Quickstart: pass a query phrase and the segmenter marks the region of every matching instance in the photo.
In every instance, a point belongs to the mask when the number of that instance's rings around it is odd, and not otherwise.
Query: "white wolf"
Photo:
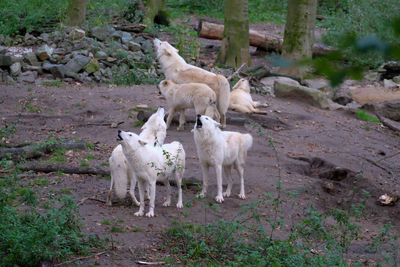
[[[144,193],[145,185],[149,183],[150,195],[149,211],[146,214],[147,217],[154,217],[155,194],[156,184],[157,180],[165,181],[168,191],[167,199],[163,204],[163,206],[170,206],[171,202],[171,190],[169,182],[169,178],[174,178],[178,188],[178,197],[177,208],[183,208],[182,197],[182,191],[181,186],[185,165],[185,152],[181,143],[176,141],[171,143],[160,146],[155,146],[142,139],[135,133],[120,131],[119,129],[118,133],[118,137],[121,143],[123,151],[129,165],[136,175],[138,179],[140,202],[140,206],[139,211],[135,213],[135,216],[143,216],[145,204],[144,201]]]
[[[220,115],[216,107],[216,94],[211,88],[204,84],[198,83],[193,83],[177,84],[171,80],[164,80],[160,82],[158,87],[161,93],[166,99],[168,107],[167,130],[169,127],[175,112],[180,112],[178,131],[182,130],[184,129],[185,117],[184,113],[186,108],[194,108],[196,113],[209,116],[217,120],[220,120]]]
[[[122,146],[118,144],[114,149],[109,159],[109,163],[111,175],[111,183],[107,198],[106,204],[110,206],[112,205],[111,196],[114,188],[115,195],[118,199],[122,199],[126,197],[128,181],[130,184],[129,194],[134,205],[139,206],[139,203],[136,198],[134,193],[136,185],[137,179],[135,174],[128,164],[122,150]],[[144,140],[145,140],[151,144],[155,144],[159,146],[163,144],[166,137],[166,124],[164,120],[165,113],[163,108],[160,107],[155,113],[151,115],[147,122],[142,126],[140,136]]]
[[[157,57],[161,65],[161,67],[166,77],[166,79],[171,80],[179,84],[192,82],[205,84],[215,91],[217,98],[217,107],[221,117],[222,128],[225,128],[226,124],[226,113],[228,109],[230,101],[230,86],[228,80],[222,75],[216,74],[186,63],[184,59],[178,54],[178,50],[165,41],[161,41],[155,37],[154,41],[154,45],[156,49]]]
[[[203,186],[199,197],[203,197],[206,195],[208,184],[208,177],[209,167],[213,166],[216,170],[217,186],[217,195],[215,199],[218,203],[222,203],[224,201],[224,197],[230,197],[233,181],[231,175],[231,168],[234,167],[238,172],[240,179],[240,191],[239,198],[245,199],[244,180],[244,167],[248,149],[252,146],[253,139],[251,135],[228,131],[221,131],[219,128],[220,124],[209,117],[200,115],[197,115],[196,123],[193,130],[194,134],[194,138],[203,175]],[[228,183],[226,191],[222,194],[222,166],[226,174]]]
[[[250,85],[248,80],[241,78],[235,85],[232,89],[229,108],[236,111],[244,113],[253,113],[266,114],[268,112],[257,109],[257,107],[267,107],[268,105],[261,103],[257,101],[253,101],[250,92]]]

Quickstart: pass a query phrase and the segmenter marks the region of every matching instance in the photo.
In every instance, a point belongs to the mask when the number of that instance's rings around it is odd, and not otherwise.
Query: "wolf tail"
[[[247,150],[250,149],[251,145],[252,147],[253,141],[253,137],[249,134],[244,134],[245,145]]]
[[[230,102],[230,85],[227,79],[222,75],[217,74],[217,77],[219,86],[217,103],[218,111],[219,111],[221,115],[225,115],[228,109]]]
[[[208,116],[212,118],[216,121],[220,121],[220,114],[215,103],[216,102],[212,103],[207,107],[204,115]]]
[[[127,191],[128,181],[128,173],[129,169],[128,168],[127,161],[123,153],[121,145],[118,145],[113,151],[109,160],[110,169],[111,175],[111,185],[110,190],[114,189],[114,192],[118,199],[124,199],[126,195]]]

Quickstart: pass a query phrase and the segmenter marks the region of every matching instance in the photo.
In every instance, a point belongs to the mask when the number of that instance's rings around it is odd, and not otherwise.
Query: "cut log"
[[[110,172],[109,168],[99,167],[101,166],[87,167],[83,167],[73,166],[62,164],[58,164],[47,162],[38,162],[29,162],[19,165],[19,169],[22,171],[31,171],[47,173],[62,172],[66,174],[83,174],[98,175],[109,176]],[[193,177],[184,178],[182,182],[183,186],[189,187],[193,186],[197,186],[201,181]],[[170,185],[176,186],[176,182],[174,180],[170,180]],[[165,184],[161,181],[156,183],[159,185],[163,185]]]
[[[48,144],[38,144],[21,147],[8,148],[0,149],[0,159],[5,158],[15,159],[22,158],[26,159],[37,158],[49,153],[57,149],[86,149],[86,143],[73,141],[69,141],[64,143]]]
[[[397,135],[400,135],[400,123],[389,119],[382,116],[378,113],[376,113],[376,115],[383,125],[396,132],[397,132]]]
[[[140,121],[146,122],[153,113],[152,111],[144,110],[140,110],[137,114],[137,119]],[[227,123],[230,124],[242,126],[245,124],[245,120],[244,118],[234,117],[227,117]],[[185,116],[186,120],[186,123],[195,123],[196,119],[195,117],[187,116]],[[175,115],[173,118],[172,123],[178,125],[179,123],[179,115]]]
[[[257,31],[253,30],[249,30],[249,35],[250,45],[260,48],[269,52],[281,52],[283,40],[281,36],[276,35]],[[200,20],[199,22],[197,31],[199,36],[204,38],[222,40],[223,36],[224,29],[224,25],[220,24],[217,24]],[[328,46],[321,44],[314,44],[313,49],[313,56],[320,56],[335,50],[335,47]]]

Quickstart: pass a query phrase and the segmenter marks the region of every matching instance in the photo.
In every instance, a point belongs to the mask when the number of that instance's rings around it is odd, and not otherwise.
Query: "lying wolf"
[[[109,163],[111,175],[111,184],[107,196],[106,204],[110,206],[112,205],[111,197],[113,190],[118,199],[122,199],[126,197],[128,182],[130,184],[129,194],[134,205],[139,206],[139,203],[136,198],[134,193],[137,181],[136,175],[132,169],[129,166],[123,153],[122,146],[118,145],[113,151],[109,159]],[[141,127],[142,131],[139,135],[141,139],[145,140],[151,144],[155,144],[159,146],[163,144],[166,137],[166,125],[164,121],[165,112],[163,108],[159,108],[156,113],[152,114],[146,123]]]
[[[233,182],[231,176],[231,170],[233,166],[238,173],[240,178],[240,189],[239,198],[245,199],[244,180],[244,168],[247,152],[252,145],[253,139],[250,134],[244,134],[236,132],[222,131],[219,128],[220,124],[209,117],[200,115],[197,115],[196,123],[193,130],[194,134],[194,139],[196,146],[198,155],[200,162],[203,175],[203,186],[199,197],[203,197],[206,195],[208,184],[208,177],[209,167],[214,167],[216,171],[217,185],[217,195],[215,199],[218,203],[222,203],[224,201],[224,197],[230,197]],[[222,194],[222,166],[226,174],[228,183],[226,191]]]
[[[150,197],[149,210],[146,214],[147,217],[153,217],[155,204],[156,184],[158,180],[166,182],[168,192],[167,198],[162,206],[170,206],[171,202],[171,190],[169,182],[169,178],[174,178],[178,188],[178,197],[177,208],[183,208],[182,197],[182,191],[181,186],[185,165],[185,152],[181,143],[175,141],[171,143],[160,146],[149,143],[134,133],[122,131],[118,130],[118,137],[121,143],[124,154],[130,167],[136,175],[138,179],[140,202],[140,206],[139,211],[135,213],[135,216],[143,216],[145,204],[144,201],[144,192],[146,184],[149,184]]]
[[[184,59],[178,54],[178,50],[172,46],[167,42],[154,39],[154,45],[156,49],[157,57],[161,65],[161,67],[167,79],[180,84],[187,83],[203,83],[207,85],[216,92],[217,100],[217,107],[221,117],[222,128],[225,128],[226,124],[226,113],[228,109],[230,101],[230,86],[228,80],[222,75],[218,75],[192,65],[186,63]]]
[[[229,108],[236,111],[243,113],[252,113],[267,114],[267,112],[256,108],[258,107],[267,107],[268,105],[261,103],[257,101],[253,101],[250,92],[250,85],[248,80],[241,78],[235,85],[232,89]]]
[[[171,80],[162,80],[158,87],[161,93],[166,99],[168,107],[167,130],[169,127],[175,112],[180,112],[178,131],[182,130],[184,129],[185,117],[184,113],[186,108],[194,108],[196,113],[209,116],[217,120],[220,120],[220,115],[216,107],[216,94],[211,88],[204,84],[198,83],[177,84]]]

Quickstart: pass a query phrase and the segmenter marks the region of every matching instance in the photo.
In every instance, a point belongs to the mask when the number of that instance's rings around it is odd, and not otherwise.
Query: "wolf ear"
[[[144,146],[148,143],[147,142],[139,139],[138,141],[140,145]]]
[[[216,127],[221,128],[221,124],[218,122],[216,122],[214,123]]]

